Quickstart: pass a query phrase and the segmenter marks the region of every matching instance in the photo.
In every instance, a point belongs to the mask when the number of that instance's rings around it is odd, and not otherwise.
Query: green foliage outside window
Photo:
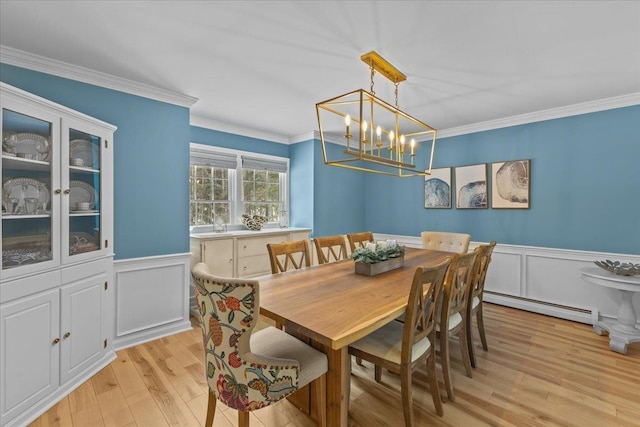
[[[217,216],[221,217],[226,223],[230,222],[229,176],[229,169],[219,168],[215,168],[208,166],[192,166],[190,168],[190,225],[202,225],[213,224],[214,220]]]
[[[242,189],[243,213],[251,215],[259,215],[267,217],[269,222],[275,222],[279,221],[281,200],[280,199],[280,174],[277,172],[270,172],[265,170],[247,169],[242,169]]]

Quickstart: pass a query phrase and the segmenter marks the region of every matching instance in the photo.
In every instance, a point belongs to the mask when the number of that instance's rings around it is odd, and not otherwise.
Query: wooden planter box
[[[404,265],[404,256],[394,258],[384,261],[373,264],[367,264],[359,262],[355,262],[355,273],[360,275],[373,276],[403,267]]]

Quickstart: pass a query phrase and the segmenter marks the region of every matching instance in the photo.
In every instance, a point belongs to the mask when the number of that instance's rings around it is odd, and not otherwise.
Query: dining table
[[[285,331],[304,340],[327,355],[328,367],[326,382],[326,412],[319,414],[322,408],[313,408],[309,402],[304,408],[314,419],[325,416],[328,427],[343,427],[348,425],[348,415],[350,380],[350,365],[348,346],[356,341],[395,319],[404,313],[416,268],[435,266],[455,254],[442,251],[406,248],[402,267],[373,276],[355,274],[354,261],[346,260],[260,277],[260,314],[284,326]],[[308,394],[297,399],[309,400]]]

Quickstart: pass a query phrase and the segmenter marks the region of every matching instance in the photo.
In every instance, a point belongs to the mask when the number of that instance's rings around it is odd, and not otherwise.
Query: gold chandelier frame
[[[374,51],[361,56],[361,60],[369,65],[371,72],[371,90],[358,89],[316,104],[316,109],[324,161],[328,165],[368,172],[399,177],[406,177],[430,175],[435,147],[436,129],[402,111],[398,106],[398,89],[399,83],[406,80],[406,76]],[[376,96],[374,90],[374,75],[376,71],[394,83],[395,87],[396,106],[392,105]],[[431,142],[428,159],[428,165],[417,166],[415,161],[418,144]],[[327,141],[346,145],[339,155],[327,147]],[[357,126],[355,136],[351,134],[351,123]]]

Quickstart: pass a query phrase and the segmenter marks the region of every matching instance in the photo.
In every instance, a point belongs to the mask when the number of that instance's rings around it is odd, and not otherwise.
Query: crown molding
[[[198,98],[126,79],[113,76],[94,70],[73,65],[5,46],[0,44],[0,62],[15,66],[90,84],[188,108],[197,102]],[[636,105],[640,105],[640,92],[535,112],[446,129],[438,130],[437,135],[438,139],[555,119]],[[284,144],[291,144],[320,138],[317,130],[290,137],[235,125],[192,114],[190,120],[191,125]],[[340,144],[341,141],[328,141]]]
[[[19,67],[77,81],[111,89],[163,102],[189,108],[196,102],[198,98],[126,79],[117,77],[98,71],[66,63],[5,46],[0,44],[0,62]]]
[[[213,130],[234,134],[242,136],[264,140],[284,144],[290,144],[289,138],[288,138],[280,134],[276,134],[257,130],[216,120],[216,119],[201,116],[190,113],[190,125]]]
[[[636,105],[640,105],[640,92],[630,94],[556,108],[488,121],[452,128],[441,130],[437,132],[438,139],[442,138],[474,133],[508,127],[584,114]]]

